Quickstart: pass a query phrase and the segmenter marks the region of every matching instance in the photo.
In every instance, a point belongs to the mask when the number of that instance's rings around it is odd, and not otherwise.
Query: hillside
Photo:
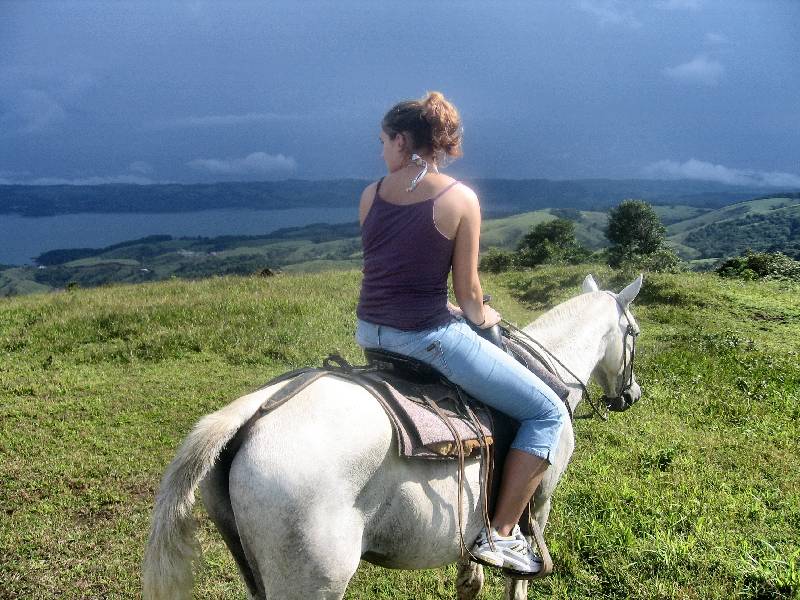
[[[6,598],[139,598],[139,569],[156,487],[166,465],[195,420],[293,367],[318,364],[327,353],[338,350],[351,361],[362,361],[353,339],[360,274],[355,270],[307,275],[280,274],[274,277],[217,277],[199,281],[175,280],[0,299],[0,507],[0,596]],[[800,312],[796,300],[800,286],[723,280],[710,274],[650,275],[633,309],[642,331],[635,369],[644,393],[636,407],[607,421],[576,419],[577,448],[569,470],[556,492],[547,535],[555,563],[555,575],[533,586],[532,598],[616,598],[789,599],[800,595],[800,471],[792,467],[800,462]],[[486,276],[483,285],[502,314],[522,325],[545,309],[578,292],[581,279],[591,270],[602,286],[618,289],[631,278],[595,265]],[[347,600],[434,600],[453,597],[454,568],[417,572],[391,571],[363,564],[348,588]],[[196,598],[239,599],[244,594],[233,562],[202,508],[198,508],[203,561],[197,573]],[[490,572],[482,598],[498,600],[503,582]]]
[[[279,230],[263,236],[221,236],[213,238],[173,238],[169,236],[151,236],[98,249],[84,248],[49,251],[38,257],[38,267],[16,267],[0,271],[0,296],[50,291],[72,285],[89,287],[111,283],[132,283],[151,282],[175,277],[189,279],[232,274],[247,275],[267,270],[315,270],[358,267],[361,263],[360,231],[357,223],[339,225],[319,224]]]
[[[521,238],[535,225],[557,218],[564,218],[574,222],[577,241],[583,246],[591,250],[597,250],[609,246],[605,233],[608,217],[606,212],[586,211],[566,208],[548,208],[541,210],[524,213],[503,218],[487,219],[483,221],[481,236],[481,249],[485,250],[491,247],[495,247],[507,250],[515,249]],[[657,205],[653,207],[664,224],[680,223],[688,219],[692,219],[712,211],[711,209],[682,205]]]
[[[688,258],[719,258],[737,254],[747,248],[759,251],[782,251],[793,256],[800,256],[800,198],[779,197],[755,200],[739,203],[706,213],[695,218],[672,224],[668,229],[669,240]]]

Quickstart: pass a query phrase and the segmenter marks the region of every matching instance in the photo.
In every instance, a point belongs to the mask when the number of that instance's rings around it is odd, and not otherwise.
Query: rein
[[[511,337],[539,358],[546,366],[547,362],[539,351],[531,347],[529,343],[533,344],[562,367],[566,372],[570,374],[581,387],[582,391],[582,399],[585,398],[595,414],[603,421],[608,421],[608,410],[621,411],[627,409],[631,404],[624,398],[624,394],[630,390],[633,385],[633,368],[636,351],[636,341],[640,332],[638,328],[634,327],[632,318],[627,308],[620,303],[618,297],[610,292],[605,292],[614,299],[627,321],[627,326],[622,340],[623,352],[623,380],[615,397],[602,396],[602,405],[605,410],[601,410],[591,397],[588,387],[588,382],[585,383],[554,354],[538,341],[517,326],[506,319],[502,319],[503,324],[507,326]],[[567,384],[563,377],[551,366],[550,370],[564,383]],[[628,360],[627,337],[631,337],[632,341],[629,360]]]

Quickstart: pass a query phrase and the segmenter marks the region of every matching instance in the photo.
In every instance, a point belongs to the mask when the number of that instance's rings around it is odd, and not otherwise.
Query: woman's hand
[[[458,317],[465,317],[462,309],[448,300],[447,305],[448,310],[453,316]]]
[[[496,310],[487,304],[484,304],[483,306],[485,321],[480,327],[482,329],[486,329],[490,328],[499,323],[502,317]]]

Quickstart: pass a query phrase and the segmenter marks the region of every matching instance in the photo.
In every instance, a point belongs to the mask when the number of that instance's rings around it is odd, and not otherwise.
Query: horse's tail
[[[221,409],[202,418],[187,437],[163,476],[153,512],[150,533],[145,552],[142,581],[144,600],[174,600],[191,598],[193,581],[192,574],[192,563],[199,550],[195,534],[196,522],[192,515],[192,510],[198,485],[213,467],[220,453],[241,427],[253,416],[264,401],[266,390],[263,389],[240,398]]]

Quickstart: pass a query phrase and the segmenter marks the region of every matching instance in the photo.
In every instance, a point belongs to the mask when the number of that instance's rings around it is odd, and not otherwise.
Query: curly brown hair
[[[405,135],[411,153],[421,151],[432,153],[439,164],[444,164],[447,160],[462,156],[462,128],[459,114],[456,108],[438,91],[427,92],[425,97],[419,100],[410,100],[399,102],[388,111],[382,121],[382,129],[393,139],[400,134]]]

